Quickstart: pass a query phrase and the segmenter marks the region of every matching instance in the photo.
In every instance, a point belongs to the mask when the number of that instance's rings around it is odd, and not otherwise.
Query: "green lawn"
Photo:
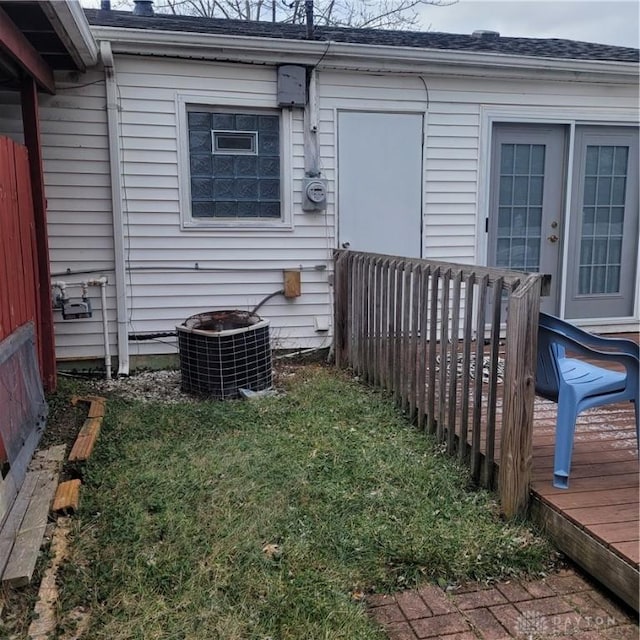
[[[190,639],[376,639],[384,637],[367,616],[361,594],[394,591],[424,581],[450,582],[540,571],[548,565],[551,552],[547,544],[523,525],[502,523],[491,494],[467,490],[468,476],[403,419],[387,397],[329,369],[308,365],[287,378],[285,395],[254,401],[209,402],[168,405],[137,403],[111,398],[99,444],[85,472],[80,511],[75,520],[72,556],[62,575],[62,610],[85,604],[92,609],[91,639]]]

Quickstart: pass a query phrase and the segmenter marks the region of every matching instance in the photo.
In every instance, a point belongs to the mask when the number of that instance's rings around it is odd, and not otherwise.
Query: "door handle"
[[[556,243],[558,240],[559,239],[557,235],[553,234],[549,236],[548,239],[551,243]]]

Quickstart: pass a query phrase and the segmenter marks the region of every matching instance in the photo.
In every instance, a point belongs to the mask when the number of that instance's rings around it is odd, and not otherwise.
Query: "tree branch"
[[[420,16],[417,8],[429,5],[435,7],[453,5],[459,0],[315,0],[314,17],[316,24],[341,27],[380,28],[415,28],[420,26]],[[260,20],[263,16],[262,10],[265,8],[267,0],[156,0],[157,13],[164,11],[174,15],[188,15],[212,18],[222,17],[227,19]],[[293,24],[301,24],[306,20],[303,0],[269,0],[271,9],[270,19]],[[120,5],[131,8],[133,0],[114,0]]]

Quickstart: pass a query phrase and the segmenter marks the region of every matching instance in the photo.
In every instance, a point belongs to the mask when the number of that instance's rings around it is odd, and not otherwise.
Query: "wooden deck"
[[[627,403],[598,407],[580,414],[577,420],[569,486],[566,490],[553,488],[552,482],[557,404],[536,396],[534,412],[533,447],[533,465],[530,515],[546,532],[555,545],[577,564],[635,610],[639,611],[640,563],[640,467],[638,453],[633,404]],[[497,479],[500,460],[500,432],[502,401],[497,398],[497,430],[494,475]],[[483,397],[482,418],[482,449],[485,445],[486,405]],[[639,334],[622,334],[617,336],[639,341]],[[462,395],[458,386],[457,396]]]
[[[559,548],[638,612],[640,545],[640,516],[639,465],[633,404],[625,403],[596,408],[580,415],[577,421],[569,489],[554,489],[551,482],[553,463],[556,404],[536,397],[534,424],[533,450],[532,515],[547,531]],[[638,333],[621,336],[638,341]]]
[[[532,504],[531,513],[535,521],[542,525],[556,545],[568,556],[637,611],[640,575],[637,568],[640,558],[639,513],[639,467],[633,408],[630,403],[593,409],[579,416],[576,431],[569,488],[565,490],[553,488],[552,483],[556,404],[537,397],[534,418]]]

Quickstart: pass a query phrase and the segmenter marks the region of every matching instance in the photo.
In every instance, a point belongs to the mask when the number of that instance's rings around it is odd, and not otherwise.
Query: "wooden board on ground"
[[[53,451],[47,450],[37,451],[30,463],[22,486],[0,531],[0,576],[2,575],[14,545],[17,534],[20,528],[33,495],[41,472],[47,469],[55,471],[64,457],[64,447],[54,447]]]
[[[89,457],[94,447],[98,437],[102,421],[102,418],[88,418],[84,423],[73,446],[68,458],[70,462],[79,462],[86,461]]]
[[[55,512],[60,512],[69,513],[77,510],[79,501],[79,493],[81,482],[78,478],[61,483],[57,488],[52,509]]]
[[[21,525],[30,502],[39,477],[39,471],[29,471],[26,476],[19,493],[0,532],[0,575],[2,575],[14,545],[15,539]]]
[[[9,472],[4,479],[0,480],[0,522],[4,522],[22,486],[31,462],[35,459],[34,452],[42,434],[42,427],[33,431],[23,445],[18,455],[11,465]]]
[[[104,417],[105,413],[106,398],[99,396],[73,396],[71,400],[71,405],[76,406],[78,402],[85,402],[90,404],[88,416],[90,418]]]
[[[33,574],[46,527],[49,510],[58,482],[59,470],[64,457],[65,445],[61,445],[51,448],[44,452],[44,456],[36,457],[33,462],[38,474],[37,480],[32,496],[17,533],[14,544],[3,574],[3,584],[13,587],[20,587],[29,583]]]

